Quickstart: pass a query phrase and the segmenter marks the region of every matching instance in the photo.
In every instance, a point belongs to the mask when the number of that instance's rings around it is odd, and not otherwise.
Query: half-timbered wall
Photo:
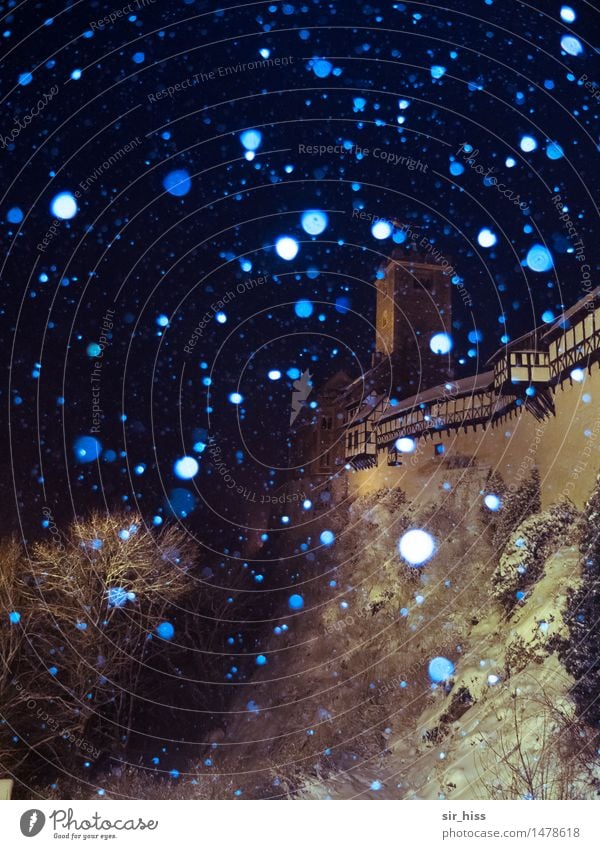
[[[488,389],[458,396],[450,394],[410,409],[401,407],[392,416],[387,409],[383,419],[376,414],[350,428],[351,442],[346,442],[346,456],[376,452],[378,466],[350,473],[350,485],[365,489],[396,486],[419,492],[430,478],[442,485],[443,470],[456,460],[499,471],[508,485],[520,483],[536,465],[545,481],[543,501],[548,504],[567,496],[581,507],[594,484],[600,465],[600,309],[578,314],[562,335],[547,343],[548,350],[511,350],[495,363],[493,383]],[[554,385],[555,414],[541,421],[528,411],[511,386],[514,381],[545,387]],[[397,455],[390,466],[386,461],[396,439],[405,436],[415,438],[417,449],[412,455]],[[570,378],[575,367],[585,372],[583,381]]]

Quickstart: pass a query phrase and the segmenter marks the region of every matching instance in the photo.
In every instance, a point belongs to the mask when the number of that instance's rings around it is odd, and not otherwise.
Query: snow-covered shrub
[[[45,799],[109,800],[114,799],[182,800],[221,799],[236,798],[235,792],[238,786],[234,777],[202,775],[192,766],[176,770],[145,769],[128,766],[121,770],[86,781],[67,776],[62,777],[50,787],[43,788],[42,795]]]
[[[502,507],[494,516],[492,527],[494,545],[500,550],[505,545],[513,531],[527,518],[541,510],[541,484],[538,470],[534,466],[529,477],[515,490],[511,491],[500,477],[496,476],[491,486],[496,486],[500,491],[496,493],[501,499]]]
[[[480,517],[483,525],[487,531],[491,540],[496,539],[499,528],[503,520],[503,513],[506,508],[507,500],[507,490],[506,485],[501,475],[493,470],[489,475],[484,488],[483,494],[484,498],[482,501],[480,511]],[[500,507],[495,510],[486,505],[485,498],[488,496],[495,496],[499,499]]]
[[[567,670],[576,680],[573,695],[582,718],[588,723],[597,727],[600,722],[600,657],[598,648],[600,643],[600,477],[598,477],[596,486],[586,506],[580,548],[582,559],[582,580],[579,588],[570,592],[568,600],[566,618],[571,639],[561,646],[559,653]]]
[[[527,590],[542,576],[546,559],[562,545],[569,545],[577,531],[578,512],[570,502],[564,501],[550,507],[545,511],[531,516],[520,524],[510,537],[502,553],[492,579],[494,597],[508,610],[525,597]]]
[[[505,655],[505,672],[507,677],[513,676],[523,670],[532,663],[543,663],[543,656],[538,652],[534,646],[528,645],[521,636],[517,635],[512,641],[507,644]]]

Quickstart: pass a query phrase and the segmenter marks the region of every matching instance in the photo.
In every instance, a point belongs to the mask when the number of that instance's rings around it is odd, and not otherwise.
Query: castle
[[[396,487],[433,498],[467,468],[480,468],[483,480],[493,472],[501,474],[510,486],[515,486],[536,466],[543,478],[546,504],[567,496],[580,507],[591,490],[600,465],[600,368],[600,287],[588,293],[556,319],[506,344],[489,359],[482,372],[454,381],[449,338],[452,314],[451,281],[441,268],[412,253],[410,257],[393,254],[377,280],[376,342],[371,369],[352,382],[343,371],[333,376],[319,392],[316,410],[306,408],[294,427],[294,440],[305,465],[285,484],[287,489],[309,484],[314,518],[349,495]]]

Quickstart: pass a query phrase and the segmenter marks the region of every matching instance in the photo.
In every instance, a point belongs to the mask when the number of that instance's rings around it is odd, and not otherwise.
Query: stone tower
[[[376,327],[376,352],[373,358],[373,365],[390,360],[392,368],[393,391],[401,393],[398,397],[408,397],[417,392],[447,381],[452,375],[451,351],[447,349],[452,332],[451,275],[445,274],[442,266],[416,252],[396,251],[382,269],[383,277],[377,280]],[[434,338],[437,342],[438,354],[432,350],[431,343]]]

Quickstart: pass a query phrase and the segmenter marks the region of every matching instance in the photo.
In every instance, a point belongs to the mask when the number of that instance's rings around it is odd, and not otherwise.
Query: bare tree
[[[0,608],[11,613],[0,621],[0,770],[11,773],[42,768],[45,761],[68,771],[105,749],[121,750],[128,740],[136,698],[151,698],[152,671],[158,655],[165,651],[171,638],[176,641],[176,617],[172,607],[191,586],[194,550],[181,529],[169,526],[157,534],[144,526],[142,517],[127,515],[95,516],[73,524],[63,539],[34,544],[27,558],[13,541],[0,548]]]

